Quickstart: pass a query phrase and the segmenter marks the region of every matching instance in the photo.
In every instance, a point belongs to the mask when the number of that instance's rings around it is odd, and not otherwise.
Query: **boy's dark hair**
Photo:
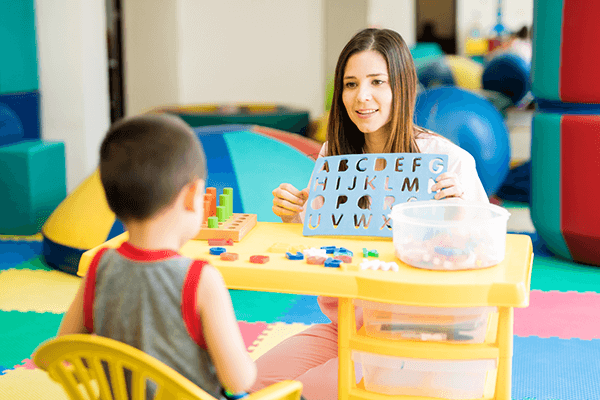
[[[178,193],[188,184],[197,179],[206,180],[206,162],[204,152],[198,139],[189,125],[179,118],[171,115],[144,115],[120,120],[111,126],[100,148],[100,176],[110,208],[121,221],[142,220],[151,217],[159,210],[173,201]]]

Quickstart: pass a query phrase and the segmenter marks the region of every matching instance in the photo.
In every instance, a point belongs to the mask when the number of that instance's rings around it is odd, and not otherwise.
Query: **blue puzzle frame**
[[[371,236],[392,237],[390,212],[393,205],[409,201],[433,199],[435,194],[430,189],[438,175],[447,170],[448,155],[413,153],[396,153],[394,154],[370,154],[348,155],[324,157],[317,159],[310,181],[310,193],[307,202],[303,233],[306,236],[320,235],[329,236]],[[370,210],[361,209],[358,205],[360,199],[366,196],[370,198]],[[386,160],[382,169],[375,169],[378,159]]]

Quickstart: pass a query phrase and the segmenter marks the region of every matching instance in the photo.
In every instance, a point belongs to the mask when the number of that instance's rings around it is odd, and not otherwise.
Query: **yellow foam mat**
[[[5,235],[0,235],[0,240],[11,241],[42,241],[43,237],[41,233],[36,233],[38,234],[25,236]]]
[[[22,312],[33,311],[41,313],[48,312],[59,314],[66,312],[75,295],[81,281],[81,278],[58,271],[28,270],[16,270],[11,269],[0,272],[0,310],[7,311],[18,311]]]
[[[68,400],[68,397],[61,385],[55,382],[49,377],[47,373],[39,369],[15,368],[17,369],[5,371],[5,374],[0,376],[0,400],[35,400],[39,399],[50,400]]]
[[[262,333],[258,337],[250,347],[249,345],[249,353],[252,359],[255,360],[284,340],[307,329],[311,325],[307,325],[299,323],[290,324],[282,323],[275,323],[269,325],[267,329]]]

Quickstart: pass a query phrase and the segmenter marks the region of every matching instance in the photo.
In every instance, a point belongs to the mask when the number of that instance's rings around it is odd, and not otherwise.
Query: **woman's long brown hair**
[[[327,134],[328,146],[327,155],[362,154],[365,143],[365,136],[350,119],[342,100],[343,84],[343,78],[347,63],[351,56],[362,51],[374,50],[380,53],[386,61],[388,69],[389,80],[393,97],[390,123],[391,131],[384,148],[384,153],[411,153],[420,152],[415,139],[416,135],[420,130],[413,125],[413,118],[417,86],[417,76],[413,60],[407,45],[397,32],[387,29],[370,29],[359,31],[348,43],[340,54],[335,71],[333,99],[329,117]]]

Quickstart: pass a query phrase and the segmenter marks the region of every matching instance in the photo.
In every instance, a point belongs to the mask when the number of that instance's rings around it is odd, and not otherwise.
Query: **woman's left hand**
[[[452,172],[441,173],[436,179],[436,183],[431,187],[432,192],[437,192],[434,198],[438,200],[446,198],[461,198],[464,193],[464,190],[460,182],[456,173]]]

